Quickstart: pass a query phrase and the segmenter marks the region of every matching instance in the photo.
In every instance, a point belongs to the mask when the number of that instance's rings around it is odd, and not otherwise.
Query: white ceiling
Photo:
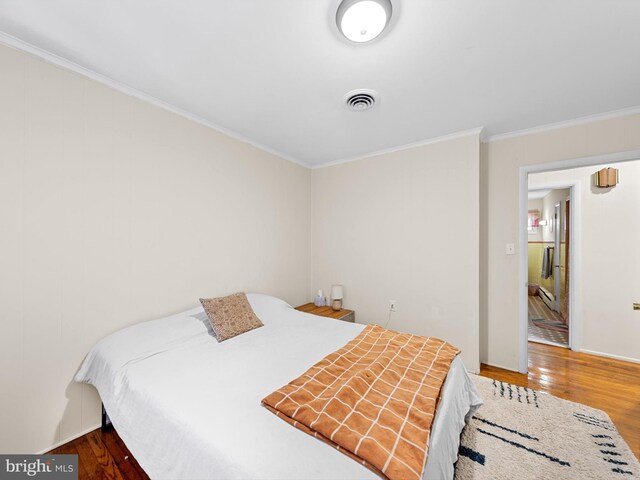
[[[528,193],[528,200],[536,200],[541,199],[547,196],[551,191],[550,189],[545,189],[543,190],[529,190]]]
[[[350,44],[339,36],[333,19],[339,0],[121,0],[99,1],[75,0],[0,0],[0,31],[162,101],[289,158],[314,166],[483,126],[488,136],[640,105],[640,2],[635,0],[394,0],[393,26],[382,36],[369,44]],[[367,112],[351,112],[342,107],[343,94],[356,88],[370,88],[380,93],[379,105]]]

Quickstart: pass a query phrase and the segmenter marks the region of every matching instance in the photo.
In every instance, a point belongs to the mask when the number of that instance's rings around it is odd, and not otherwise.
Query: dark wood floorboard
[[[530,342],[529,347],[529,374],[521,374],[482,364],[480,375],[548,392],[561,398],[585,404],[605,411],[610,416],[636,456],[640,459],[640,365],[574,352],[568,349]],[[149,478],[114,430],[103,432],[98,429],[51,451],[59,454],[70,453],[79,455],[79,479],[131,480],[145,480]]]
[[[49,452],[56,454],[79,454],[79,479],[102,480],[145,480],[149,478],[131,454],[114,429],[104,432],[98,429]]]
[[[144,471],[135,460],[127,448],[114,430],[109,433],[102,436],[103,444],[104,442],[106,448],[111,454],[116,465],[121,472],[124,478],[134,480],[142,480],[148,478]]]

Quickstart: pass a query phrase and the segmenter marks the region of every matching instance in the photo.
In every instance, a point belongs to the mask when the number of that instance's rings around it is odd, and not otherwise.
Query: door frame
[[[557,171],[604,164],[626,162],[640,159],[640,150],[633,150],[623,152],[583,157],[522,166],[519,169],[519,221],[518,242],[520,247],[519,251],[517,284],[523,287],[518,289],[519,301],[519,314],[517,319],[519,327],[518,352],[519,373],[528,373],[528,302],[527,293],[528,275],[528,250],[524,247],[528,244],[527,227],[528,203],[528,174],[535,173]],[[569,283],[569,295],[570,349],[580,351],[580,323],[579,314],[581,303],[579,286],[581,277],[580,234],[579,230],[580,224],[580,185],[579,181],[571,182],[564,181],[557,188],[567,188],[569,183],[572,188],[570,214],[571,244],[569,260],[572,270],[572,277]]]

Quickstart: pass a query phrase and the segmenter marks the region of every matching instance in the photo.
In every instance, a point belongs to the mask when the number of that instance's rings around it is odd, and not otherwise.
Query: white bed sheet
[[[378,479],[374,473],[320,441],[289,425],[261,406],[261,399],[299,375],[326,355],[338,349],[356,336],[365,326],[310,315],[295,310],[283,301],[266,295],[248,294],[249,302],[265,326],[221,343],[211,337],[203,309],[197,308],[169,317],[139,324],[117,332],[98,342],[90,352],[76,376],[76,381],[86,382],[95,386],[118,433],[139,463],[152,479]],[[456,358],[444,385],[443,397],[434,420],[428,459],[423,479],[451,479],[465,416],[479,406],[481,402],[461,360]]]

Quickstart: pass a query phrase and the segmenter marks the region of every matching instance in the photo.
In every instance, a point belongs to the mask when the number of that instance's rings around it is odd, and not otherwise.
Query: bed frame
[[[114,429],[113,425],[110,418],[109,417],[104,406],[104,404],[101,404],[102,413],[101,428],[102,431],[109,431]]]

